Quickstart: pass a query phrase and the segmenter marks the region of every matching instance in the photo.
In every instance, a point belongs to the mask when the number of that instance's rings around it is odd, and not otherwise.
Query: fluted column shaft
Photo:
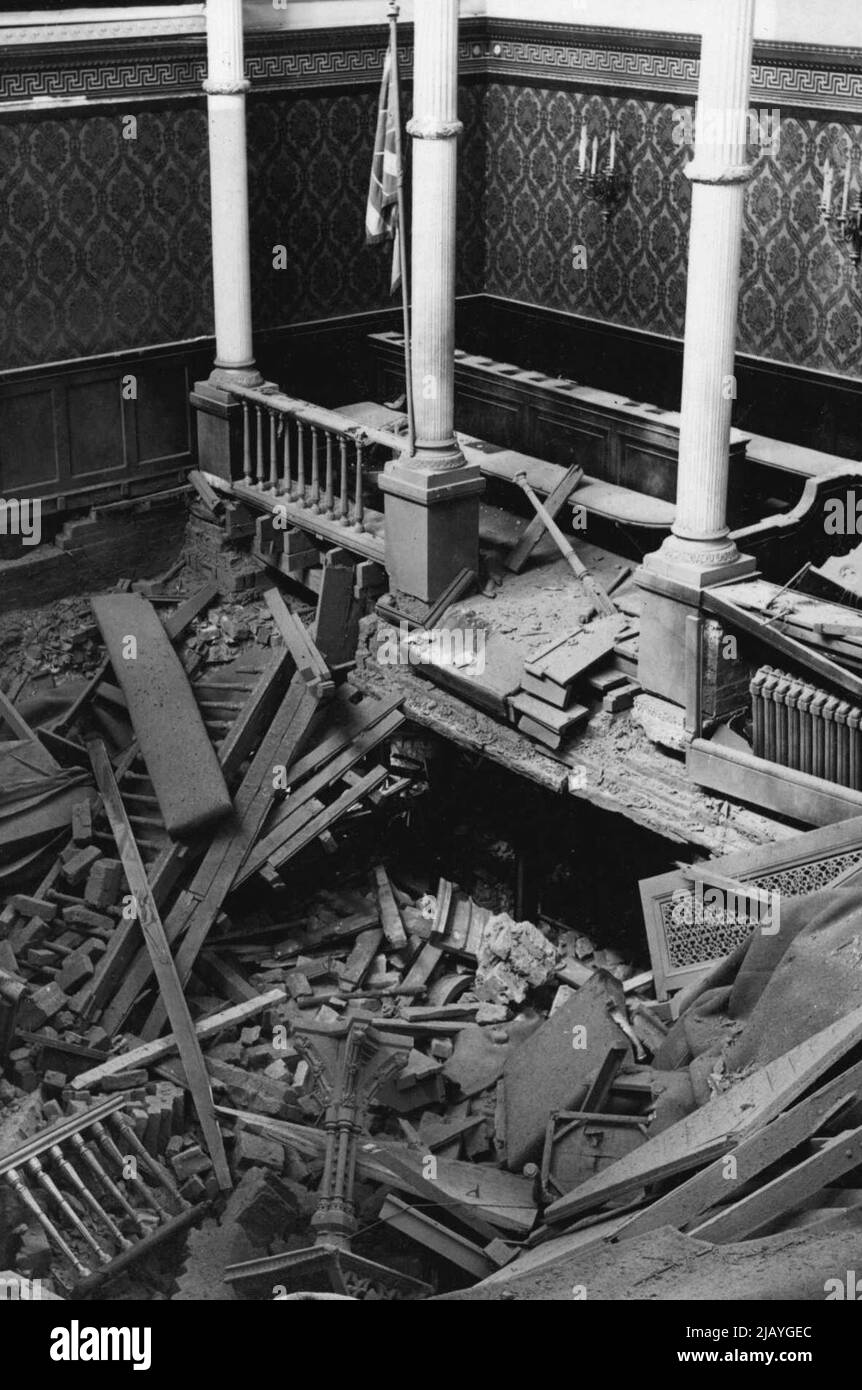
[[[207,7],[207,38],[208,72],[204,87],[207,94],[211,193],[211,217],[216,358],[212,379],[256,384],[262,380],[253,363],[245,97],[249,84],[244,75],[243,22],[242,0],[209,0]]]
[[[414,115],[407,128],[413,139],[413,196],[412,241],[413,307],[412,319],[413,382],[418,450],[428,468],[436,465],[429,452],[441,454],[436,466],[449,469],[459,463],[454,438],[454,364],[457,138],[462,128],[457,112],[458,38],[459,0],[424,0],[415,7]]]
[[[692,187],[676,514],[672,534],[655,557],[647,557],[647,569],[654,559],[707,569],[731,566],[739,555],[729,536],[726,516],[741,243],[745,185],[752,171],[745,162],[755,0],[726,0],[709,6],[702,42],[694,157],[686,172]]]

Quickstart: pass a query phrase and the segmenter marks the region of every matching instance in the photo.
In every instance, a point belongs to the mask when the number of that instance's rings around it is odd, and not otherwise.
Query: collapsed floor
[[[693,988],[658,999],[637,891],[638,879],[673,869],[679,846],[584,803],[561,798],[405,721],[400,700],[355,686],[341,632],[322,632],[313,602],[250,581],[226,599],[194,550],[165,578],[3,621],[7,742],[0,744],[0,1102],[0,1277],[57,1297],[257,1299],[328,1289],[352,1298],[588,1298],[819,1297],[858,1243],[862,1157],[862,935],[853,881],[792,898],[778,932],[755,930]],[[124,669],[128,637],[138,637],[137,675]]]

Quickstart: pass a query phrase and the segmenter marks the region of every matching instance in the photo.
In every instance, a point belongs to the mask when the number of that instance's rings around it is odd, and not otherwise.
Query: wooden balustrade
[[[367,504],[366,493],[368,482],[368,446],[381,445],[394,455],[406,451],[406,441],[397,435],[360,424],[340,414],[293,398],[270,388],[233,388],[242,408],[243,487],[267,496],[267,505],[285,505],[296,524],[327,535],[334,524],[345,532],[343,543],[349,549],[362,536],[382,543],[382,513]]]

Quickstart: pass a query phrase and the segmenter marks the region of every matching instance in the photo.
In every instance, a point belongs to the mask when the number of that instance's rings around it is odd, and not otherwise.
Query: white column
[[[406,126],[412,138],[412,168],[413,380],[418,450],[429,467],[446,468],[464,463],[454,439],[454,376],[457,138],[463,128],[457,116],[458,0],[424,0],[415,6],[414,118]]]
[[[208,75],[203,87],[207,94],[209,141],[214,307],[216,343],[215,369],[209,380],[216,385],[258,384],[262,379],[254,364],[252,333],[245,97],[249,84],[244,75],[243,26],[243,0],[207,0],[207,37]]]
[[[744,561],[728,536],[726,513],[739,282],[739,270],[745,187],[752,169],[745,163],[755,0],[723,0],[706,6],[707,16],[703,36],[695,134],[695,155],[686,172],[692,187],[676,515],[672,531],[658,552],[644,559],[645,569],[700,586],[739,571]]]
[[[412,376],[416,432],[416,452],[388,464],[379,484],[385,495],[386,562],[393,591],[426,601],[436,598],[463,568],[478,568],[478,497],[484,486],[480,471],[466,462],[454,436],[455,272],[457,195],[457,140],[462,127],[457,115],[459,0],[422,0],[414,6],[414,115],[407,128],[412,137]]]

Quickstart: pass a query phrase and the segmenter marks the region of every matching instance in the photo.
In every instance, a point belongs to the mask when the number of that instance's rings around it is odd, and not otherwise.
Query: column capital
[[[409,134],[415,139],[428,140],[444,140],[457,138],[463,132],[463,124],[459,119],[447,120],[441,120],[433,116],[414,117],[409,120],[406,127]]]

